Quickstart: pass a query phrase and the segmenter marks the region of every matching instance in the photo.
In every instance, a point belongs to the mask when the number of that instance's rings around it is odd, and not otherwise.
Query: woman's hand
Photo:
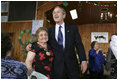
[[[96,49],[96,51],[98,55],[99,51],[102,51],[102,49],[98,49],[97,51]]]
[[[28,76],[31,75],[32,71],[33,71],[32,64],[33,60],[35,56],[35,53],[30,51],[29,51],[27,55],[27,57],[25,63],[28,70],[27,76],[28,74]]]
[[[27,74],[29,77],[34,70],[32,68],[28,70]]]

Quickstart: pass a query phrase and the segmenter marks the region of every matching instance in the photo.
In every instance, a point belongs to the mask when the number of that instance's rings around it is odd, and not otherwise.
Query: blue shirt
[[[105,64],[104,55],[103,57],[102,51],[99,51],[97,55],[95,48],[94,50],[93,47],[89,52],[89,70],[95,72],[100,72],[100,73],[104,72],[103,64]]]
[[[13,60],[7,57],[3,58],[1,60],[1,78],[4,79],[27,79],[27,69],[25,65],[21,62]]]

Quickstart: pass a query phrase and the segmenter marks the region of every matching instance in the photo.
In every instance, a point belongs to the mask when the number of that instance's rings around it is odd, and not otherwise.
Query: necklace
[[[42,46],[44,45],[41,45],[38,41],[37,43],[45,50],[47,50],[47,42],[46,45]]]
[[[47,43],[45,47],[43,46],[38,42],[37,42],[44,50],[45,52],[46,50],[46,55],[49,56],[51,55],[49,51],[48,52]]]

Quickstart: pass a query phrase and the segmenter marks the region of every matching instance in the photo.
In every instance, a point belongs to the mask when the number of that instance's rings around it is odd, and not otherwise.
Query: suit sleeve
[[[48,43],[51,47],[50,42],[50,38],[51,30],[50,32],[51,28],[48,28],[48,40],[47,45]]]
[[[86,61],[86,57],[84,47],[79,33],[78,30],[77,26],[75,26],[75,39],[76,49],[79,56],[80,64],[82,61]]]

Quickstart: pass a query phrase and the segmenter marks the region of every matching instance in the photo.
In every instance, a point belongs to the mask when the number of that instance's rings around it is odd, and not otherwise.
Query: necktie
[[[58,43],[61,47],[63,51],[63,35],[61,30],[62,26],[59,26],[58,37]]]

